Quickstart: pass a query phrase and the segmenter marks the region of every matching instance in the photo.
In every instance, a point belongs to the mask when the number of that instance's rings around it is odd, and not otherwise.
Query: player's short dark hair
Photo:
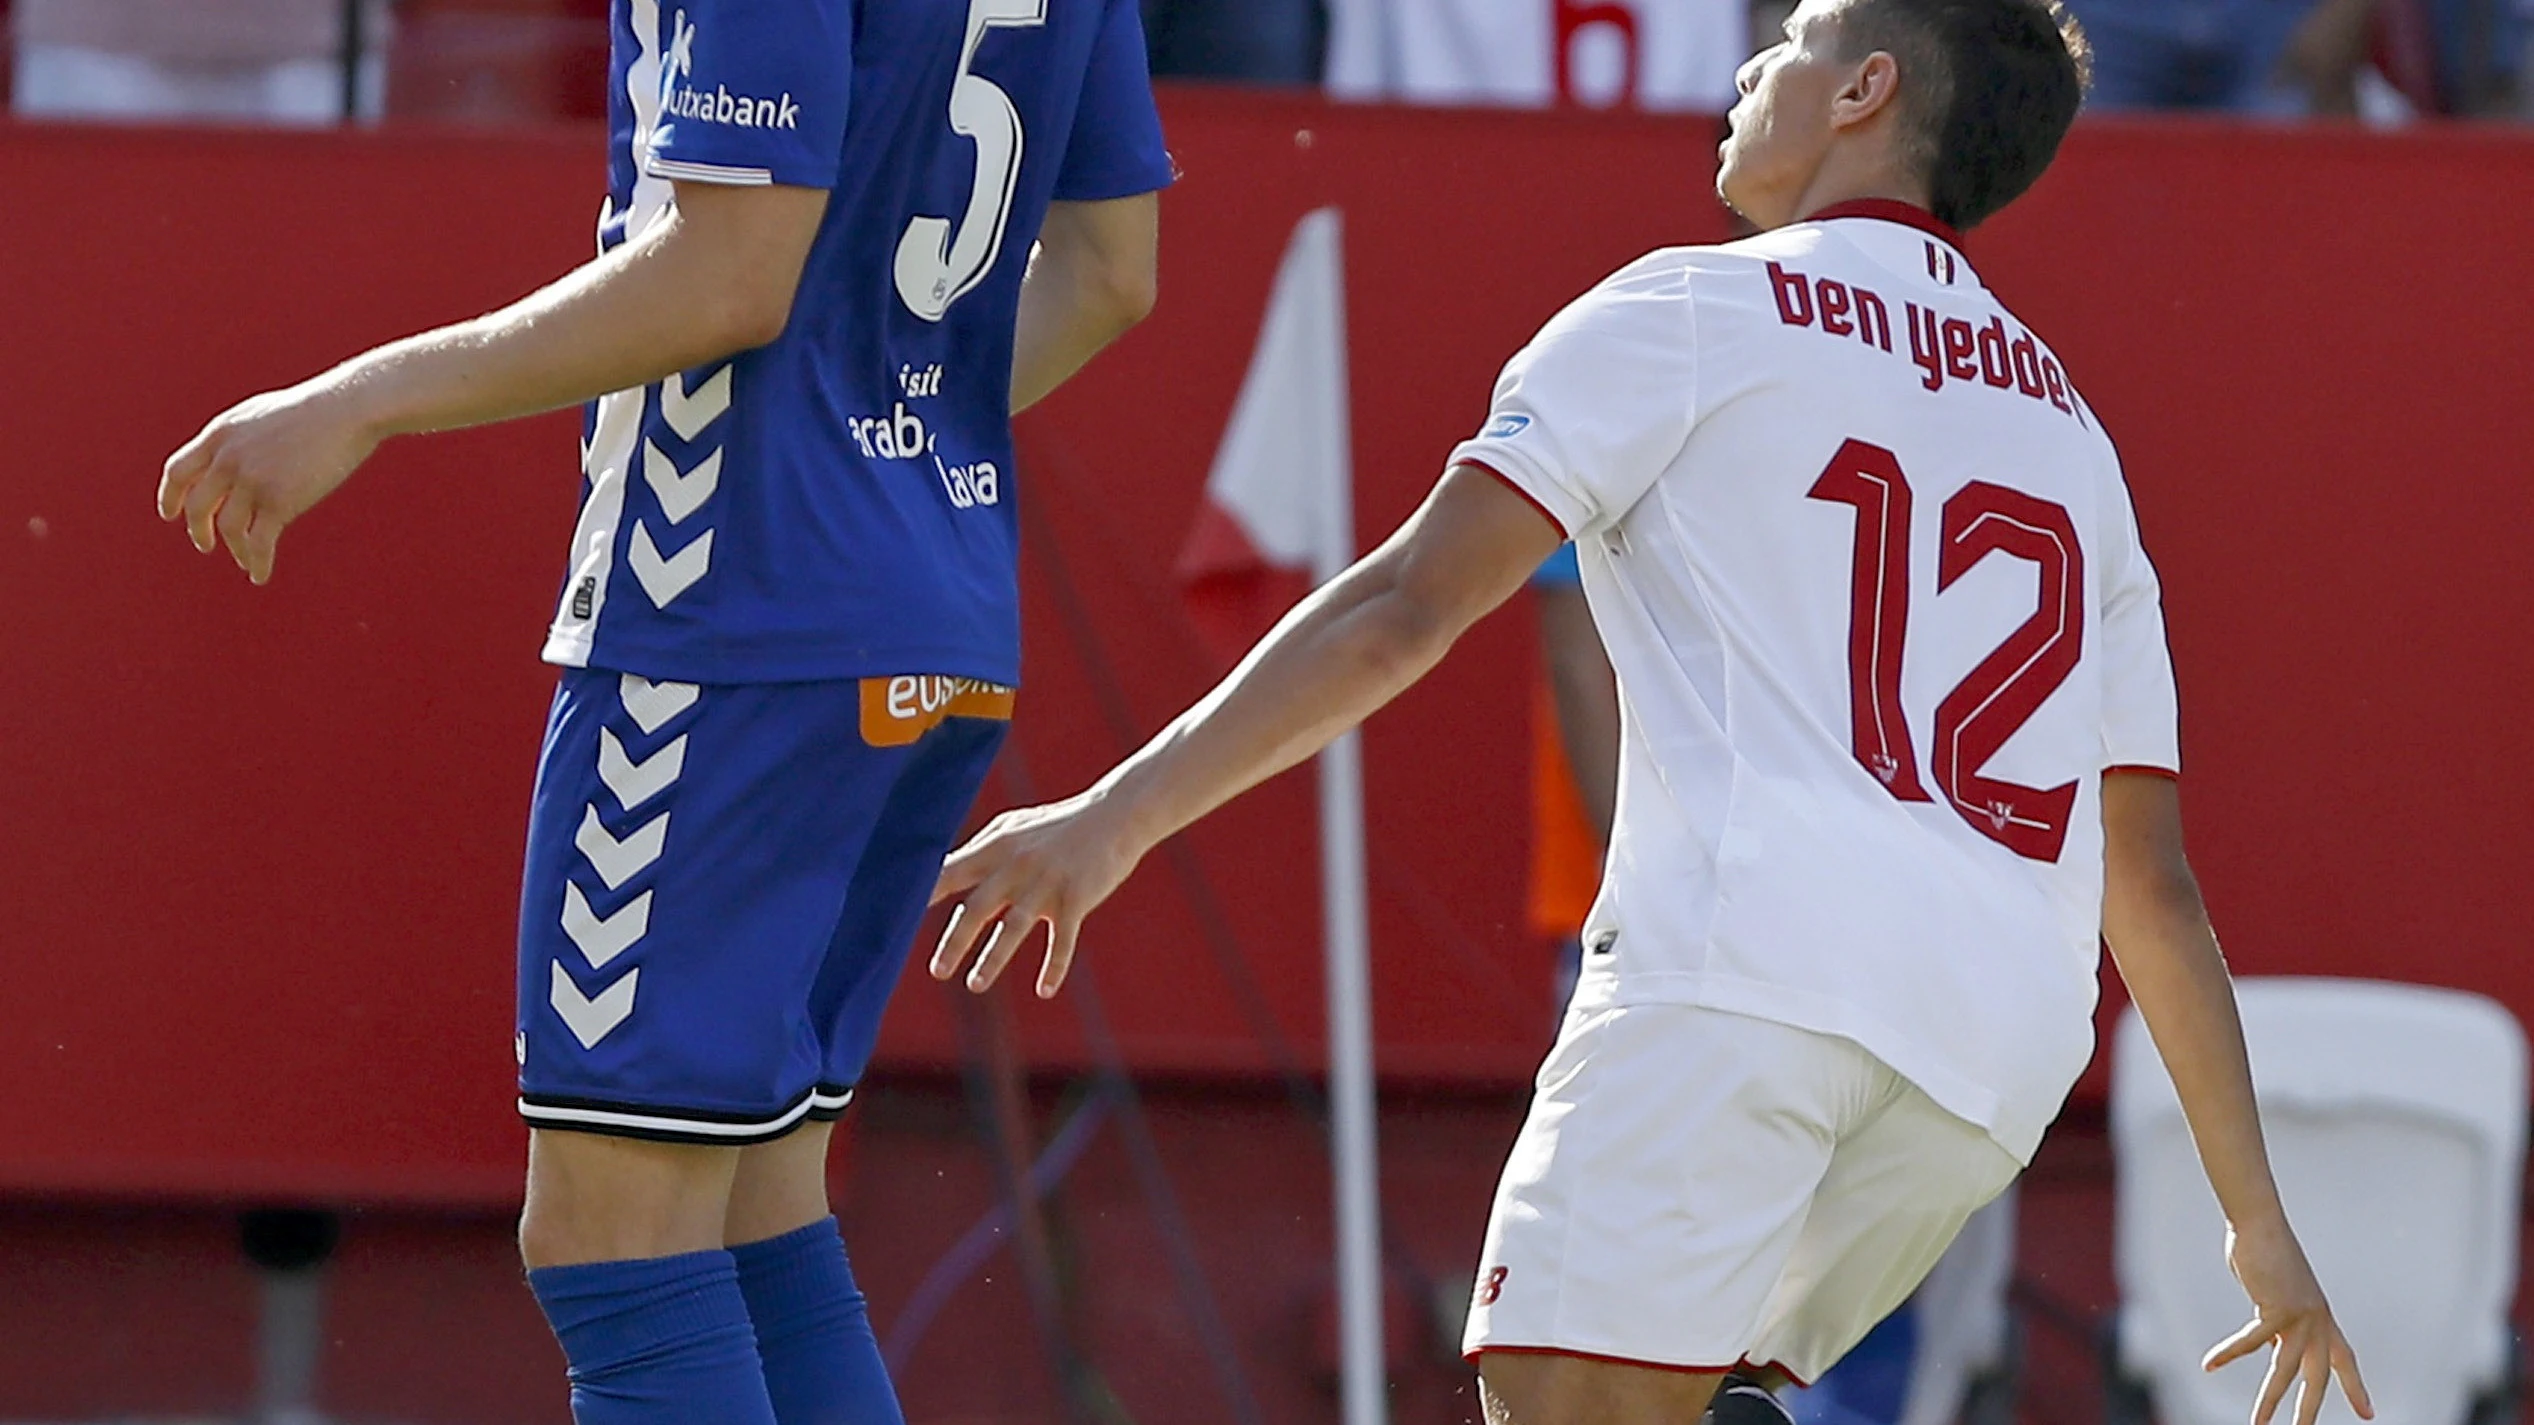
[[[1893,55],[1902,74],[1901,117],[1911,134],[1911,146],[1929,180],[1933,214],[1954,227],[1968,230],[2026,191],[2047,167],[2076,115],[2091,77],[2091,50],[2082,29],[2058,0],[1855,0],[1839,12],[1839,44],[1845,58],[1855,59],[1879,49]]]

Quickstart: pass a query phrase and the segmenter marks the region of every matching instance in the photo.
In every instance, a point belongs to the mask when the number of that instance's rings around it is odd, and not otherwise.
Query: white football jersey
[[[1850,1038],[2027,1161],[2091,1053],[2102,887],[2101,772],[2116,766],[2178,771],[2175,697],[2155,574],[2141,546],[2114,448],[2050,349],[1985,290],[1943,225],[1904,204],[1866,201],[1740,243],[1659,251],[1617,272],[1558,315],[1503,369],[1486,428],[1452,457],[1485,466],[1537,501],[1577,541],[1585,590],[1622,690],[1623,740],[1617,820],[1600,898],[1587,924],[1578,1005],[1688,1002]]]

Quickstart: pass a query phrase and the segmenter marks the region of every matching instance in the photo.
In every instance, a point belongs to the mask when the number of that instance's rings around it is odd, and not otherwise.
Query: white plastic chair
[[[2289,1213],[2363,1365],[2381,1425],[2456,1425],[2507,1417],[2516,1384],[2516,1345],[2507,1318],[2517,1273],[2528,1090],[2526,1035],[2506,1008],[2481,995],[2402,984],[2318,978],[2249,978],[2236,985],[2272,1158]],[[2164,1425],[2236,1425],[2246,1417],[2266,1364],[2266,1352],[2210,1377],[2198,1368],[2203,1351],[2250,1319],[2245,1297],[2222,1261],[2223,1219],[2198,1163],[2170,1082],[2134,1007],[2123,1016],[2114,1041],[2110,1113],[2116,1163],[2115,1258],[2121,1301],[2111,1345],[2115,1418],[2144,1391]],[[2321,1420],[2341,1425],[2357,1420],[2334,1388]]]

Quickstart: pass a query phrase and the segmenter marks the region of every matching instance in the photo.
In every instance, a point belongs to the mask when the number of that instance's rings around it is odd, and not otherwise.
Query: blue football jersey
[[[671,211],[674,182],[812,186],[831,194],[784,333],[769,345],[594,402],[584,423],[584,501],[547,659],[714,684],[935,674],[1017,683],[1019,623],[1009,392],[1017,302],[1028,255],[1051,200],[1104,200],[1157,190],[1172,176],[1149,86],[1137,0],[615,0],[612,10],[610,193],[599,224],[602,251],[636,238]]]

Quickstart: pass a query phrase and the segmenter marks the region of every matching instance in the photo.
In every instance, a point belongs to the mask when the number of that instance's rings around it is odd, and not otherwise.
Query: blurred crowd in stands
[[[466,121],[588,117],[602,103],[606,0],[0,0],[11,54],[3,82],[18,113],[58,117],[182,118],[315,124],[394,116]],[[1155,74],[1174,78],[1327,88],[1343,97],[1459,104],[1571,105],[1713,112],[1731,103],[1733,68],[1774,34],[1793,0],[1141,0]],[[2187,110],[2280,119],[2341,116],[2388,127],[2424,116],[2534,119],[2534,0],[2067,0],[2094,37],[2094,111]]]

